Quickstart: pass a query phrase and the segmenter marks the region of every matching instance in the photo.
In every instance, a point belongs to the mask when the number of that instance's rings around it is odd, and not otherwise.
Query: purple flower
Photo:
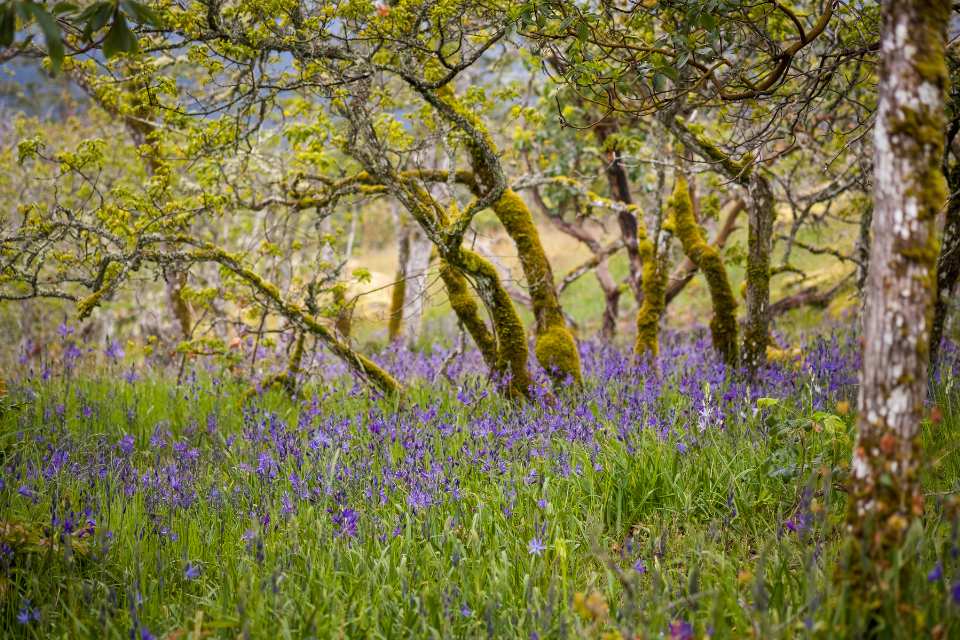
[[[105,355],[109,358],[113,360],[118,360],[124,357],[125,353],[122,347],[118,341],[114,340],[113,339],[105,351]]]
[[[134,436],[127,434],[119,441],[118,446],[122,453],[126,455],[130,455],[134,451],[135,447],[135,440]]]
[[[531,555],[540,556],[546,547],[543,542],[540,538],[535,536],[529,541],[528,546],[528,553]]]
[[[34,621],[40,621],[40,610],[31,606],[31,602],[29,599],[25,599],[16,617],[19,624],[26,625]]]
[[[960,606],[960,579],[959,581],[954,582],[951,588],[951,596],[953,601],[956,605]]]
[[[191,581],[196,579],[200,576],[201,572],[198,566],[188,562],[185,568],[184,574],[186,579]]]
[[[928,573],[927,578],[928,582],[936,582],[942,579],[943,575],[943,568],[941,563],[937,562],[933,569]]]
[[[642,559],[637,559],[633,566],[633,568],[637,573],[641,574],[645,574],[647,570],[646,566]]]
[[[462,603],[460,610],[460,614],[464,617],[469,617],[472,615],[472,611],[469,606],[465,603],[463,605]]]
[[[693,640],[694,636],[693,626],[685,621],[679,620],[671,623],[669,628],[671,640]]]

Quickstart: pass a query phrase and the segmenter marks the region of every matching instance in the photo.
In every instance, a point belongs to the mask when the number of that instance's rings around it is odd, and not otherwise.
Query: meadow
[[[7,378],[0,423],[0,636],[15,638],[503,638],[571,638],[838,637],[861,625],[863,610],[851,607],[836,571],[857,571],[844,538],[844,478],[852,453],[858,348],[856,334],[840,325],[771,363],[752,386],[717,361],[704,331],[667,334],[657,360],[636,365],[631,353],[592,341],[581,342],[585,385],[554,392],[540,370],[533,401],[516,404],[499,395],[477,353],[436,346],[421,353],[386,348],[375,359],[410,387],[402,396],[385,399],[354,382],[329,355],[298,398],[251,387],[220,361],[198,359],[189,363],[178,386],[174,370],[155,357],[88,343],[66,325],[47,361],[25,354]],[[924,627],[942,639],[960,634],[957,480],[960,476],[959,351],[949,343],[930,391],[934,407],[924,425],[926,516],[909,531],[889,580],[888,620],[904,621],[879,633],[894,638]]]

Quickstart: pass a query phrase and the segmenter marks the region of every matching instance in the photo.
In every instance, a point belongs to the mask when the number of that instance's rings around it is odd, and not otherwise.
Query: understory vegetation
[[[402,397],[382,397],[361,385],[333,358],[314,363],[322,373],[294,401],[279,388],[255,393],[216,360],[193,362],[179,387],[157,359],[115,344],[96,350],[64,326],[57,356],[44,362],[25,353],[4,397],[0,431],[0,628],[7,637],[199,638],[204,637],[671,637],[834,637],[848,634],[864,621],[831,577],[852,562],[844,536],[845,482],[854,436],[852,405],[859,359],[856,338],[848,331],[805,340],[800,351],[768,366],[751,386],[741,382],[710,349],[707,332],[664,335],[658,359],[637,365],[629,354],[593,341],[581,344],[585,385],[555,392],[541,369],[531,402],[518,404],[495,392],[479,354],[436,347],[420,354],[397,347],[380,353],[376,362],[411,386]],[[960,475],[960,395],[957,391],[960,353],[949,343],[932,392],[936,407],[924,427],[926,515],[908,531],[882,604],[901,623],[884,632],[900,638],[921,632],[946,639],[960,630],[957,479]]]

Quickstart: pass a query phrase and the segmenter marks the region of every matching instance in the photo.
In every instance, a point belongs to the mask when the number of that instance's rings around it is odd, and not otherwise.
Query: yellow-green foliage
[[[674,192],[668,203],[669,214],[674,230],[680,241],[686,254],[705,276],[710,293],[714,312],[710,325],[714,347],[726,363],[732,366],[736,365],[738,358],[737,344],[736,303],[722,258],[718,250],[706,242],[704,235],[693,215],[693,207],[688,183],[685,177],[681,175],[677,177]]]
[[[665,308],[665,299],[667,275],[665,265],[659,263],[655,255],[653,242],[643,234],[638,232],[638,236],[643,236],[639,243],[639,252],[643,262],[642,283],[644,298],[637,317],[637,336],[635,346],[635,353],[639,356],[647,356],[654,357],[658,354],[660,321]]]

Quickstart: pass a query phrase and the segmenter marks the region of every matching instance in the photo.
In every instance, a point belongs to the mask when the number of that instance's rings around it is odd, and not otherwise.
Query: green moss
[[[553,376],[557,376],[559,372],[565,372],[568,377],[578,384],[582,383],[581,374],[581,364],[576,344],[571,332],[564,325],[555,325],[549,329],[537,335],[535,343],[535,354],[540,364],[549,372],[554,372]]]
[[[446,262],[442,260],[439,272],[445,286],[450,304],[462,325],[470,334],[488,367],[493,370],[497,369],[499,361],[496,339],[490,332],[479,314],[479,308],[474,298],[470,292],[468,283],[463,274]]]
[[[642,304],[637,316],[637,334],[635,346],[635,354],[642,357],[654,357],[658,354],[660,322],[666,305],[665,299],[667,274],[665,264],[659,263],[655,255],[653,242],[644,235],[643,239],[639,243],[639,252],[643,262],[642,285],[644,296]]]
[[[461,261],[467,272],[473,276],[478,293],[485,302],[492,319],[498,348],[498,353],[496,370],[510,376],[510,393],[519,396],[528,396],[531,382],[527,368],[528,350],[524,328],[509,295],[500,282],[499,276],[492,264],[474,252],[465,249],[460,252]]]
[[[368,359],[357,353],[328,329],[318,322],[301,307],[282,298],[277,287],[246,267],[234,256],[211,244],[207,243],[192,252],[194,259],[216,262],[271,299],[276,305],[280,313],[319,338],[335,355],[341,359],[357,373],[387,395],[394,395],[401,389],[401,385],[385,371]],[[188,237],[187,242],[192,242]]]
[[[98,278],[99,282],[99,286],[93,293],[77,302],[78,319],[82,320],[86,319],[92,312],[103,300],[104,296],[111,291],[124,269],[116,262],[106,262],[101,270],[101,276]]]
[[[536,322],[537,341],[535,351],[538,359],[557,385],[563,384],[571,378],[579,384],[581,380],[581,367],[575,340],[566,325],[555,289],[553,273],[528,207],[519,195],[508,188],[494,205],[493,210],[516,246],[529,290]]]
[[[687,180],[682,174],[677,179],[673,195],[668,203],[669,215],[673,222],[673,226],[686,254],[705,276],[711,296],[714,314],[710,324],[713,346],[728,365],[734,366],[738,363],[736,309],[737,305],[722,258],[717,249],[706,242],[704,235],[693,215],[693,208]]]

